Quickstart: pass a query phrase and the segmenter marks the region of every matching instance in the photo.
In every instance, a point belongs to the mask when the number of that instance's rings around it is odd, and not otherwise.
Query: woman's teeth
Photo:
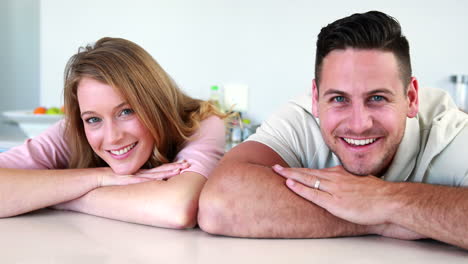
[[[118,150],[110,150],[111,153],[115,155],[122,155],[126,153],[131,150],[131,149],[135,147],[136,143],[134,143],[122,149]]]

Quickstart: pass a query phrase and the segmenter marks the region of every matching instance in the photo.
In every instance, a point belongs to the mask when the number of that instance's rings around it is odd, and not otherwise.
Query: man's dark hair
[[[396,57],[398,64],[401,78],[403,82],[405,90],[410,81],[412,73],[411,66],[408,40],[402,35],[400,23],[394,18],[378,11],[370,11],[366,13],[358,13],[338,20],[322,28],[318,36],[316,53],[315,72],[315,76],[317,87],[320,81],[323,60],[332,50],[343,50],[347,48],[362,49],[373,49],[392,52]]]

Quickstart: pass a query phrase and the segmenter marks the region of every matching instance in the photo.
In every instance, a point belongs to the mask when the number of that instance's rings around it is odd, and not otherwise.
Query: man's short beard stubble
[[[375,176],[380,177],[385,173],[392,162],[394,157],[403,138],[403,134],[396,144],[392,144],[375,166],[366,170],[361,165],[358,169],[354,169],[348,164],[342,163],[342,158],[337,154],[335,150],[331,148],[329,142],[325,141],[326,144],[329,148],[339,159],[344,169],[348,172],[354,175],[361,176],[366,176],[371,175]],[[385,132],[383,133],[375,131],[371,132],[370,131],[359,135],[361,136],[381,134],[385,134],[384,138],[388,136]],[[353,134],[345,132],[344,135],[351,135]],[[340,138],[336,140],[341,140],[341,137],[334,137],[335,139]]]

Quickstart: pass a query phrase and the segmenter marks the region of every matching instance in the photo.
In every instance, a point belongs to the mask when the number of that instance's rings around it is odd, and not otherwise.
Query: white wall
[[[313,79],[316,36],[321,28],[332,21],[356,12],[363,12],[374,9],[383,11],[397,18],[410,42],[413,62],[414,75],[418,77],[422,86],[450,88],[449,76],[455,73],[468,73],[468,1],[447,0],[443,1],[418,0],[414,1],[401,0],[385,1],[357,1],[263,0],[154,0],[133,0],[129,1],[105,0],[82,0],[78,2],[58,0],[42,0],[40,4],[41,72],[41,104],[48,106],[61,104],[64,66],[69,57],[75,53],[78,47],[94,41],[104,36],[123,37],[134,41],[149,51],[189,95],[204,99],[209,96],[209,87],[214,84],[237,83],[249,85],[250,92],[248,115],[256,121],[261,121],[289,98],[309,90]]]
[[[39,3],[37,0],[0,0],[0,112],[8,110],[27,109],[35,105],[39,104]]]

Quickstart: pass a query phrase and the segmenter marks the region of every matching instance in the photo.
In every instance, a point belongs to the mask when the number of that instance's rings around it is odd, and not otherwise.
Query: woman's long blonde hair
[[[224,116],[210,103],[192,98],[184,94],[169,76],[152,57],[149,53],[135,43],[124,39],[106,37],[98,40],[95,44],[80,48],[79,52],[70,58],[65,68],[64,103],[66,118],[66,128],[65,132],[71,149],[70,168],[84,168],[106,166],[105,162],[94,153],[86,138],[83,123],[81,119],[77,95],[77,90],[80,80],[85,77],[94,79],[115,88],[132,108],[144,126],[148,128],[155,141],[153,154],[147,162],[147,166],[153,167],[172,161],[177,153],[190,136],[197,130],[201,121],[211,115]]]

